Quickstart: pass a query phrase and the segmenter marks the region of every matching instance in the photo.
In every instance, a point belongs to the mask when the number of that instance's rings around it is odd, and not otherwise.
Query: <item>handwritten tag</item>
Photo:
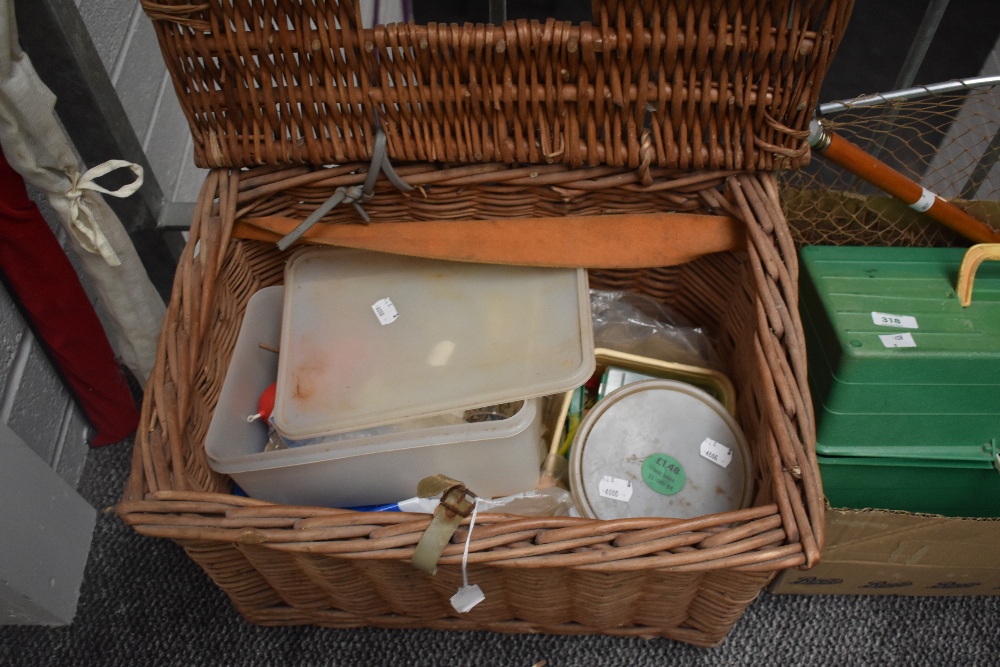
[[[629,502],[633,492],[631,481],[621,479],[605,475],[599,483],[598,488],[600,496],[623,502]]]
[[[912,316],[899,315],[877,312],[871,312],[873,324],[881,326],[887,326],[900,328],[919,329],[916,318]]]
[[[700,447],[700,452],[701,456],[724,468],[728,467],[732,460],[732,449],[710,438],[705,438]]]
[[[383,326],[394,322],[398,316],[397,310],[391,300],[387,297],[378,301],[372,305],[372,309]]]
[[[880,335],[879,337],[885,348],[911,348],[918,347],[911,333],[904,333],[902,334],[892,334]]]

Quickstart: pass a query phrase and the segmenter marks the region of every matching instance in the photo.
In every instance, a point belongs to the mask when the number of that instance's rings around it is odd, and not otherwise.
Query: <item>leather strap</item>
[[[745,229],[741,221],[733,217],[677,213],[591,216],[402,222],[379,222],[368,225],[348,224],[319,224],[308,230],[302,238],[311,243],[371,250],[410,256],[484,263],[535,266],[604,268],[640,268],[683,264],[706,254],[746,248]],[[275,242],[294,229],[299,222],[289,218],[270,216],[240,219],[233,232],[236,237]]]
[[[374,194],[374,188],[380,173],[384,173],[392,184],[405,193],[414,189],[401,179],[392,166],[387,154],[387,137],[379,125],[376,135],[371,164],[362,186],[355,185],[338,187],[334,192],[320,207],[277,241],[279,249],[286,250],[317,222],[336,206],[345,201],[352,204],[366,223],[371,221],[361,204],[370,200]],[[376,111],[376,120],[378,123],[378,115]]]
[[[433,575],[436,571],[438,560],[464,518],[468,516],[475,506],[476,497],[461,484],[456,484],[445,491],[429,525],[416,546],[411,562],[417,568]]]

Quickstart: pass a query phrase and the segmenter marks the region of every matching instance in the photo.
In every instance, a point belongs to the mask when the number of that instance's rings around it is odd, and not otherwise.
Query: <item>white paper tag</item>
[[[911,209],[920,212],[926,212],[932,207],[936,200],[936,195],[928,189],[922,187],[922,192],[920,198],[914,203],[909,205]]]
[[[383,326],[394,322],[399,315],[392,301],[387,297],[380,300],[372,305],[372,309]]]
[[[701,456],[724,468],[728,467],[732,460],[732,449],[710,438],[705,438],[700,447],[700,452]]]
[[[462,586],[450,599],[452,605],[458,613],[465,613],[469,611],[485,599],[485,595],[477,584],[469,586]]]
[[[628,503],[633,492],[631,481],[604,475],[599,483],[598,488],[600,496]]]
[[[900,328],[919,329],[916,318],[912,316],[899,315],[877,312],[871,312],[872,320],[875,325]]]
[[[887,348],[910,348],[917,347],[916,343],[911,333],[907,332],[908,333],[879,335],[879,337],[883,345]]]

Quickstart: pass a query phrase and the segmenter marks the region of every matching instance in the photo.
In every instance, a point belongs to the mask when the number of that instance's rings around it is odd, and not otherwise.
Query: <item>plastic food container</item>
[[[278,370],[278,355],[260,347],[260,343],[280,348],[283,287],[267,287],[250,298],[221,395],[206,437],[206,453],[211,468],[229,475],[252,497],[284,504],[341,507],[388,503],[414,496],[418,481],[437,472],[465,482],[475,493],[487,497],[506,495],[532,489],[538,481],[543,452],[538,399],[525,400],[520,410],[509,419],[414,429],[401,427],[394,432],[358,437],[342,437],[333,442],[265,452],[266,430],[262,424],[247,422],[246,416],[255,413],[259,394],[273,381]]]
[[[282,323],[283,348],[279,364],[273,422],[285,438],[301,440],[567,391],[589,379],[594,367],[588,284],[585,270],[485,265],[412,258],[354,250],[311,248],[291,258],[286,270],[286,294]]]
[[[610,519],[647,516],[690,518],[744,508],[750,503],[752,485],[748,447],[743,434],[733,418],[720,403],[707,393],[686,383],[669,380],[647,380],[627,385],[610,393],[595,405],[583,420],[573,443],[569,467],[571,491],[580,513],[591,518]]]

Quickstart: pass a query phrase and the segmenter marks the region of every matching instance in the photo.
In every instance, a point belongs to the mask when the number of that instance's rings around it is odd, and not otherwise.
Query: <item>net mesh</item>
[[[824,123],[832,130],[877,157],[890,166],[995,228],[1000,230],[1000,167],[995,166],[1000,153],[1000,84],[965,91],[883,103],[876,106],[846,109],[824,116]],[[801,169],[780,174],[783,205],[798,244],[943,246],[968,245],[968,241],[815,153],[810,163]]]

